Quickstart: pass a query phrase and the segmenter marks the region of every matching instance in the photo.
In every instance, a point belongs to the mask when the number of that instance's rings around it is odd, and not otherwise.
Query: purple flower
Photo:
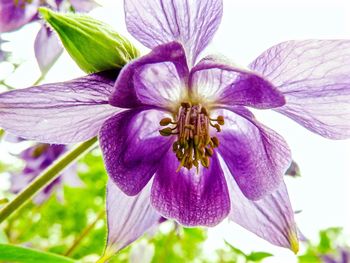
[[[79,12],[88,12],[97,6],[94,0],[75,0],[65,1],[61,0],[55,1],[44,1],[34,0],[30,1],[22,0],[0,0],[0,33],[14,31],[31,22],[39,20],[38,11],[39,6],[46,6],[54,10],[67,11],[70,7]],[[47,72],[49,69],[59,57],[63,50],[59,40],[55,34],[47,26],[43,24],[35,39],[35,46],[34,44],[35,53],[40,69],[43,73]]]
[[[64,145],[52,145],[40,143],[26,149],[17,156],[25,162],[25,166],[21,172],[12,174],[11,179],[11,192],[18,193],[23,189],[43,171],[48,167],[60,156],[67,151],[67,147]],[[76,166],[74,165],[67,169],[51,183],[47,186],[33,199],[36,204],[40,204],[47,200],[55,192],[57,196],[61,201],[63,197],[63,185],[68,185],[74,187],[82,186],[83,184],[77,175]]]
[[[350,263],[350,252],[345,248],[338,248],[337,251],[339,253],[338,257],[334,257],[334,255],[323,255],[321,256],[322,262],[327,263]]]
[[[125,11],[128,30],[136,38],[152,50],[149,54],[131,62],[122,69],[115,83],[115,72],[103,72],[61,83],[49,84],[0,94],[0,126],[12,133],[47,143],[70,143],[82,141],[98,135],[108,173],[112,180],[109,184],[107,202],[110,231],[108,241],[110,247],[116,244],[117,250],[134,240],[150,227],[157,223],[161,216],[173,219],[186,226],[214,226],[227,217],[273,244],[298,250],[297,233],[292,210],[287,191],[282,178],[291,162],[290,151],[284,139],[274,131],[257,121],[248,108],[263,109],[272,109],[293,119],[308,129],[330,139],[350,138],[350,40],[320,40],[288,41],[272,47],[251,63],[249,70],[235,67],[213,57],[206,57],[198,62],[198,56],[211,40],[220,23],[223,8],[221,0],[195,1],[181,0],[175,1],[165,0],[157,1],[125,0]],[[123,220],[127,221],[127,227],[123,228]]]

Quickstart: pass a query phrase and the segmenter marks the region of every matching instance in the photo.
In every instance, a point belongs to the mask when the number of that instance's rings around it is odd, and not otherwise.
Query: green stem
[[[29,200],[40,190],[45,186],[56,178],[60,173],[63,170],[70,164],[74,161],[78,159],[82,154],[86,152],[97,142],[97,138],[95,137],[79,145],[74,149],[64,155],[55,162],[43,172],[28,186],[21,192],[10,202],[0,210],[0,223],[1,223],[14,212]]]
[[[100,212],[95,220],[89,225],[84,229],[80,236],[76,239],[72,245],[67,251],[64,255],[65,256],[69,257],[72,253],[81,242],[90,232],[95,226],[98,221],[105,215],[105,211],[104,210]]]
[[[47,73],[42,73],[38,79],[33,83],[33,86],[36,86],[37,85],[45,78],[46,74]]]

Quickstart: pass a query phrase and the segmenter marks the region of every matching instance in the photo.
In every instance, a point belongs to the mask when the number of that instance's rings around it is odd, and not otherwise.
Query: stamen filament
[[[199,170],[199,164],[206,168],[208,168],[210,164],[210,159],[214,154],[214,148],[219,147],[219,141],[217,137],[210,137],[210,132],[209,128],[211,127],[215,128],[218,133],[222,130],[220,125],[224,125],[224,120],[223,116],[219,116],[215,119],[209,117],[209,113],[206,108],[199,104],[192,105],[190,102],[182,102],[177,114],[174,118],[176,121],[168,117],[164,118],[160,121],[160,126],[176,125],[172,127],[168,127],[164,128],[159,131],[162,136],[166,136],[177,135],[177,139],[172,146],[172,150],[179,162],[177,173],[183,167],[189,170],[196,166],[197,173]]]

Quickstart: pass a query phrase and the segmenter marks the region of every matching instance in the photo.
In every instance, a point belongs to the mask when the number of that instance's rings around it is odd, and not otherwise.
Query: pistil
[[[179,162],[178,172],[182,166],[190,170],[191,168],[196,167],[198,172],[199,164],[208,169],[210,163],[210,157],[212,157],[214,153],[214,148],[219,147],[219,141],[217,137],[210,137],[209,127],[215,128],[217,132],[221,132],[221,126],[224,125],[224,120],[223,116],[218,116],[216,119],[210,118],[208,110],[200,104],[192,104],[188,102],[183,102],[180,107],[174,121],[170,118],[165,118],[160,121],[160,126],[166,126],[171,125],[174,127],[166,127],[159,131],[162,136],[171,136],[176,135],[177,139],[173,145],[173,151]]]

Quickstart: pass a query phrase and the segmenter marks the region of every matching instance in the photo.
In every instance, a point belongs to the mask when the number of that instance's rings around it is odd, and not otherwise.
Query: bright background
[[[350,38],[350,1],[319,0],[224,0],[224,17],[220,28],[205,53],[224,55],[236,64],[245,66],[265,50],[273,45],[283,41],[295,39],[329,39]],[[268,111],[256,112],[257,118],[284,136],[292,149],[294,159],[300,165],[302,177],[297,179],[291,178],[286,179],[294,210],[303,210],[296,217],[297,222],[303,234],[312,240],[317,238],[318,231],[331,226],[340,226],[345,228],[345,233],[350,236],[350,140],[344,141],[330,141],[308,131],[297,124],[281,115]],[[209,231],[209,238],[206,244],[209,251],[220,245],[226,240],[244,251],[258,250],[271,252],[275,257],[267,259],[263,262],[297,262],[292,252],[271,245],[240,227],[231,223],[225,222]],[[25,59],[17,74],[8,79],[8,84],[18,87],[30,86],[40,75],[33,53],[34,38],[40,26],[36,24],[32,24],[15,33],[3,35],[12,42],[4,45],[4,49],[11,49],[16,57]],[[132,39],[125,27],[122,0],[105,0],[100,1],[103,7],[92,11],[91,15],[110,24],[120,33]],[[43,82],[63,81],[78,76],[84,75],[65,52],[49,73]],[[3,62],[0,66],[0,77],[10,73],[12,66]],[[7,188],[5,178],[0,178],[0,188]],[[0,152],[0,158],[5,158],[6,149],[2,148]],[[139,45],[143,53],[148,51]]]

